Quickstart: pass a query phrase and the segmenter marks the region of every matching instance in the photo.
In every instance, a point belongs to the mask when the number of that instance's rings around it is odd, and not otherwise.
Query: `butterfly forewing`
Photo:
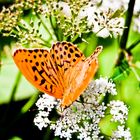
[[[41,91],[49,94],[57,98],[62,98],[63,89],[62,85],[59,80],[57,73],[56,67],[55,67],[48,51],[44,49],[18,49],[14,51],[13,57],[15,62],[20,70],[27,79],[28,80],[36,87]]]

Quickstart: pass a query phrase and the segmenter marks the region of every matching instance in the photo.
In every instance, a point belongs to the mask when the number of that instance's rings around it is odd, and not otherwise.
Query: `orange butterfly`
[[[97,47],[93,54],[89,57],[85,58],[84,54],[76,47],[78,46],[71,44],[73,43],[65,42],[57,42],[57,43],[53,45],[49,52],[48,50],[44,49],[37,48],[33,49],[22,49],[20,48],[15,50],[13,54],[13,58],[16,64],[22,73],[27,79],[29,81],[37,88],[41,91],[53,96],[58,99],[62,99],[61,104],[61,106],[65,108],[66,107],[72,104],[80,95],[88,85],[90,81],[94,75],[96,71],[98,66],[98,62],[97,57],[101,51],[103,47]]]

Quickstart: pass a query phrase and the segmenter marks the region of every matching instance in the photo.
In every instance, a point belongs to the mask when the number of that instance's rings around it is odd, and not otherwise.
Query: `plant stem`
[[[79,36],[77,33],[71,40],[72,44]]]
[[[125,51],[127,42],[128,39],[128,36],[130,28],[132,18],[133,14],[134,7],[135,3],[135,0],[130,0],[128,6],[127,15],[126,13],[125,27],[128,27],[124,29],[123,34],[121,39],[120,44],[121,49],[124,49]]]
[[[34,105],[37,100],[38,96],[38,94],[35,94],[32,96],[31,97],[26,104],[22,107],[19,115],[18,116],[18,117],[23,114],[24,114],[28,111],[29,111],[30,108]]]
[[[54,26],[51,15],[49,15],[49,21],[55,35],[58,41],[59,39],[57,32],[56,26],[56,24],[54,28]]]
[[[61,36],[62,33],[60,31],[58,27],[57,23],[54,23],[54,21],[51,20],[54,18],[52,16],[49,16],[50,23],[53,30],[56,38],[56,37],[57,41],[62,41],[63,40],[63,37]],[[55,22],[57,22],[55,21]],[[56,20],[56,19],[55,19]],[[55,24],[55,25],[54,25]]]
[[[128,53],[130,53],[132,49],[140,43],[140,40],[138,40],[134,42],[127,50]]]
[[[50,35],[50,39],[53,39],[52,36],[51,32],[49,30],[44,22],[41,17],[37,12],[36,14],[37,18],[41,21],[42,24],[45,29],[49,34]]]
[[[21,77],[21,73],[19,71],[16,77],[15,84],[14,82],[13,88],[11,94],[10,101],[5,112],[3,116],[3,122],[5,122],[6,118],[10,116],[7,116],[8,112],[10,109],[11,105],[13,102],[17,89],[20,82]]]

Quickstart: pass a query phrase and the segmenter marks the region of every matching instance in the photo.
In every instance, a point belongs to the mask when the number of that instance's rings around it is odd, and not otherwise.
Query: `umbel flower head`
[[[60,1],[58,3],[54,2],[51,2],[51,4],[48,2],[48,11],[45,12],[48,13],[48,12],[56,17],[58,25],[60,25],[60,27],[63,31],[65,36],[69,36],[74,37],[77,33],[80,37],[82,33],[87,33],[92,32],[96,34],[98,36],[105,37],[112,36],[117,37],[117,35],[121,35],[124,27],[124,19],[120,16],[114,16],[114,14],[116,10],[111,10],[110,7],[104,8],[104,5],[101,4],[101,1],[92,0],[88,1],[89,0],[84,0],[80,1],[79,0],[75,1],[68,1],[64,2]],[[53,7],[49,7],[50,4]]]
[[[36,105],[38,108],[38,113],[34,119],[34,123],[41,131],[43,127],[44,128],[48,127],[52,130],[54,131],[54,135],[68,140],[72,138],[74,134],[75,135],[77,136],[77,139],[84,140],[99,140],[104,138],[104,135],[101,134],[101,130],[99,125],[101,121],[101,119],[105,117],[107,113],[105,113],[107,108],[110,108],[111,112],[110,113],[112,116],[112,121],[116,122],[118,116],[122,116],[121,119],[121,124],[123,121],[123,125],[124,123],[127,118],[126,114],[128,113],[128,110],[124,103],[117,101],[113,101],[106,105],[102,101],[102,97],[103,97],[107,94],[114,95],[118,94],[116,92],[115,85],[114,83],[106,78],[101,78],[99,79],[95,79],[97,80],[91,82],[87,88],[77,101],[76,101],[70,106],[60,112],[60,100],[56,100],[55,98],[50,96],[46,94],[43,94],[37,102]],[[50,116],[51,112],[55,109],[58,114],[58,117],[54,120],[55,119],[50,120]],[[117,129],[110,137],[111,138],[116,138],[117,133]],[[117,103],[120,106],[125,109],[124,110],[118,109]],[[117,111],[113,114],[112,110],[116,110],[114,109],[120,110],[122,110],[117,112]],[[124,135],[122,135],[123,139]]]
[[[10,36],[14,37],[19,40],[20,44],[36,43],[41,44],[45,44],[56,39],[58,35],[56,34],[55,30],[62,30],[58,33],[62,35],[64,39],[70,38],[72,39],[77,36],[81,37],[83,34],[92,32],[98,36],[103,37],[113,36],[115,37],[121,34],[123,30],[124,26],[124,20],[121,14],[115,17],[115,10],[108,8],[103,8],[103,4],[101,1],[93,0],[87,0],[65,1],[58,1],[50,0],[44,1],[38,0],[40,1],[24,0],[22,1],[16,0],[15,3],[7,8],[3,7],[0,13],[0,32],[5,36]],[[24,11],[30,9],[30,18],[27,20],[24,16]],[[42,32],[43,29],[43,34]]]

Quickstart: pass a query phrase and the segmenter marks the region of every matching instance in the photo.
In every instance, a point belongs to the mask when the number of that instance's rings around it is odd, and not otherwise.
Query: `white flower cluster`
[[[58,105],[58,103],[55,99],[54,97],[48,95],[48,94],[44,94],[40,97],[42,98],[39,98],[36,104],[36,107],[37,105],[39,111],[34,120],[35,125],[38,126],[38,127],[41,131],[43,127],[47,127],[50,123],[50,119],[49,121],[48,117],[53,108],[57,105]]]
[[[72,134],[76,133],[77,134],[77,138],[81,140],[86,139],[92,139],[90,138],[99,139],[103,138],[99,136],[100,132],[100,129],[98,125],[100,121],[100,119],[104,116],[104,112],[106,108],[104,105],[104,104],[94,107],[93,104],[91,104],[85,105],[87,104],[82,105],[81,103],[76,103],[76,102],[69,108],[65,109],[62,116],[56,123],[51,125],[50,128],[54,130],[55,136],[60,136],[60,138],[65,138],[70,139],[72,138]]]
[[[106,38],[106,37],[111,36],[117,37],[118,35],[122,35],[122,32],[124,28],[124,17],[122,17],[122,15],[126,10],[127,12],[129,0],[118,0],[120,1],[112,0],[98,0],[100,1],[95,0],[91,0],[91,1],[87,3],[89,4],[83,7],[80,7],[81,9],[77,17],[76,18],[77,22],[78,20],[87,17],[87,23],[89,28],[92,28],[92,31],[98,36]],[[133,29],[136,31],[140,32],[140,23],[139,25],[140,17],[140,1],[138,0],[136,0],[134,8],[134,17],[133,22],[134,24]],[[60,2],[57,4],[61,5],[62,8],[63,6],[63,11],[62,9],[63,14],[69,17],[73,16],[69,5],[71,4],[64,2]],[[117,11],[117,9],[119,14],[117,15],[115,15],[116,10]]]
[[[119,130],[114,131],[112,137],[112,139],[110,140],[122,140],[122,138],[125,140],[132,140],[131,135],[129,128],[128,127],[125,131],[124,126],[118,126],[117,130],[118,129]]]
[[[108,105],[110,108],[110,114],[112,115],[112,119],[110,120],[117,122],[117,121],[121,123],[121,124],[125,123],[125,120],[127,120],[128,110],[127,106],[121,101],[117,100],[117,101],[112,100],[114,101],[111,101]]]
[[[117,16],[113,16],[116,11],[116,9],[112,9],[113,6],[106,0],[100,1],[102,0],[78,0],[76,1],[67,1],[63,2],[61,1],[57,2],[51,1],[53,2],[47,2],[46,9],[49,9],[45,11],[44,4],[42,9],[43,13],[49,13],[54,15],[55,16],[56,16],[58,23],[62,29],[63,30],[65,30],[64,35],[68,36],[69,32],[72,37],[75,33],[79,33],[79,37],[83,32],[87,33],[92,31],[93,32],[98,36],[106,38],[106,37],[111,36],[118,37],[116,36],[121,35],[124,28],[124,18],[120,17],[123,15],[119,14]],[[120,2],[120,4],[122,6],[125,4]],[[106,6],[105,2],[109,4]],[[120,6],[118,4],[114,4],[118,6]],[[109,6],[110,4],[110,8]],[[61,19],[62,17],[62,21]]]
[[[104,96],[105,94],[104,93],[109,93],[113,95],[116,95],[117,94],[116,90],[115,85],[112,81],[107,78],[102,78],[102,77],[98,79],[97,78],[94,82],[93,80],[94,84],[94,88],[93,89],[94,91],[92,92],[97,93],[102,93]]]
[[[102,2],[101,9],[105,10],[106,9],[110,9],[114,11],[118,10],[119,8],[119,10],[124,9],[124,11],[127,11],[128,7],[129,0],[118,0],[120,1],[112,0],[103,0]],[[140,33],[140,23],[139,25],[140,21],[140,0],[136,0],[135,2],[134,11],[133,26],[134,31],[136,31]]]
[[[44,128],[49,126],[51,130],[53,130],[55,136],[59,136],[60,138],[64,138],[68,140],[72,138],[74,134],[75,135],[77,136],[77,139],[84,140],[93,140],[91,139],[98,140],[103,139],[103,135],[101,135],[99,124],[102,118],[106,117],[105,112],[107,108],[107,107],[111,109],[110,113],[113,117],[112,116],[112,120],[117,121],[119,121],[123,123],[127,118],[128,111],[127,107],[122,103],[124,102],[116,101],[109,102],[111,103],[106,106],[102,101],[101,103],[101,95],[111,94],[112,95],[116,95],[116,93],[115,84],[106,78],[101,78],[91,82],[87,88],[77,101],[73,102],[73,104],[62,111],[61,114],[58,111],[61,102],[46,94],[45,94],[38,100],[36,104],[38,108],[39,111],[34,120],[35,125],[37,125],[40,130],[44,127]],[[56,109],[56,113],[60,115],[59,116],[56,120],[51,120],[50,116],[52,109]],[[114,131],[111,138],[115,138],[117,137],[117,133],[118,129]],[[121,138],[125,137],[124,136],[123,134]],[[120,136],[119,134],[118,137]]]
[[[92,27],[92,31],[98,36],[106,38],[106,37],[110,36],[113,37],[111,36],[117,37],[118,35],[122,35],[122,32],[124,28],[124,18],[120,17],[113,17],[114,11],[110,10],[111,9],[106,9],[106,10],[101,7],[100,8],[95,6],[95,7],[88,5],[90,6],[88,6],[84,9],[81,11],[80,16],[80,17],[84,17],[85,15],[87,18],[89,28],[90,27]]]

